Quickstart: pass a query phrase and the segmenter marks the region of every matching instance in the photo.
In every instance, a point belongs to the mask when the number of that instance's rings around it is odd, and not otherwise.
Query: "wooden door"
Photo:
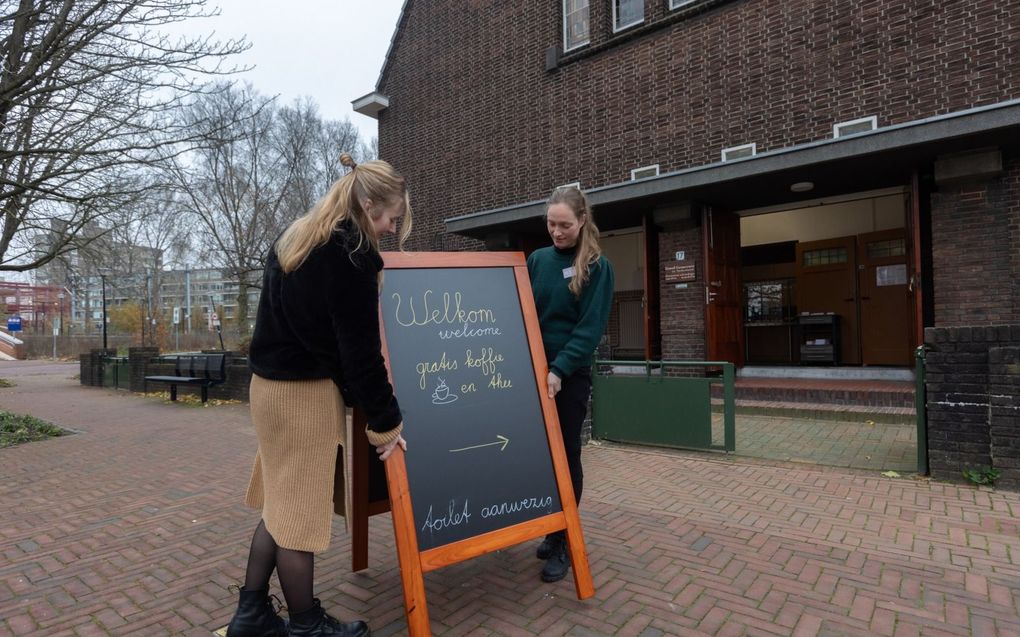
[[[906,229],[907,245],[908,291],[912,305],[910,310],[912,314],[911,327],[911,346],[916,347],[922,345],[924,336],[924,320],[923,316],[924,298],[922,280],[922,270],[921,210],[922,196],[919,172],[915,171],[912,177],[910,194],[907,200]]]
[[[643,303],[644,338],[644,356],[646,360],[661,360],[661,349],[659,277],[660,268],[659,257],[659,245],[658,228],[653,222],[651,214],[647,213],[644,218],[643,225],[644,252],[643,277],[644,292]]]
[[[911,366],[911,340],[913,312],[912,293],[909,286],[910,272],[907,261],[907,236],[904,228],[901,228],[858,235],[858,288],[860,292],[860,325],[862,362],[866,365],[888,365]]]
[[[744,360],[744,342],[742,324],[742,308],[739,216],[734,213],[705,207],[702,214],[702,232],[706,294],[706,359],[712,361],[728,361],[742,367]]]
[[[798,312],[825,313],[831,312],[839,316],[841,325],[839,362],[849,364],[860,364],[858,330],[858,315],[855,268],[856,237],[849,236],[832,239],[797,243],[796,292]]]

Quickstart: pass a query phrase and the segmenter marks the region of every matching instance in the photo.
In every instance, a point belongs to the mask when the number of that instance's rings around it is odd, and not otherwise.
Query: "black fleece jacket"
[[[282,272],[274,247],[268,256],[256,321],[249,352],[249,364],[254,373],[267,379],[282,380],[333,379],[342,392],[347,406],[358,405],[366,412],[369,430],[379,433],[390,431],[403,421],[382,357],[378,317],[378,272],[384,267],[380,255],[365,242],[355,251],[358,235],[348,221],[323,245],[312,250],[305,261],[292,273]]]

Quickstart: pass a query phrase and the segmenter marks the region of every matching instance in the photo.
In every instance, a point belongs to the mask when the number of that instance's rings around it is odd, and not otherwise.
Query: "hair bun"
[[[357,163],[352,156],[348,153],[345,152],[340,155],[339,160],[342,165],[348,168],[352,169],[356,167]]]

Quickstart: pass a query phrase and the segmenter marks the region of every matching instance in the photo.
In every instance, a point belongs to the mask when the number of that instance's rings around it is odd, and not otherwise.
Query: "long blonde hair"
[[[568,287],[575,296],[579,298],[589,278],[589,268],[598,262],[601,256],[602,252],[598,242],[599,232],[592,216],[590,206],[584,194],[576,186],[560,186],[554,190],[547,201],[547,207],[556,204],[564,204],[570,208],[579,222],[583,222],[579,233],[573,265],[574,274]]]
[[[404,178],[387,162],[375,159],[358,165],[348,153],[340,155],[340,163],[351,170],[335,182],[325,196],[321,199],[305,214],[291,223],[276,242],[276,252],[282,270],[286,273],[293,272],[301,265],[313,249],[326,243],[334,231],[349,217],[358,233],[357,250],[367,241],[375,250],[379,250],[379,238],[372,225],[372,218],[363,209],[362,202],[370,200],[374,203],[373,209],[381,212],[388,205],[402,200],[404,209],[398,239],[401,250],[412,229],[412,214]]]

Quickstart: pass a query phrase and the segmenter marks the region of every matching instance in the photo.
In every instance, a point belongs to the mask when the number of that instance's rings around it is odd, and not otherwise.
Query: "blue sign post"
[[[11,332],[22,331],[22,320],[20,316],[9,316],[7,320],[7,330]]]

